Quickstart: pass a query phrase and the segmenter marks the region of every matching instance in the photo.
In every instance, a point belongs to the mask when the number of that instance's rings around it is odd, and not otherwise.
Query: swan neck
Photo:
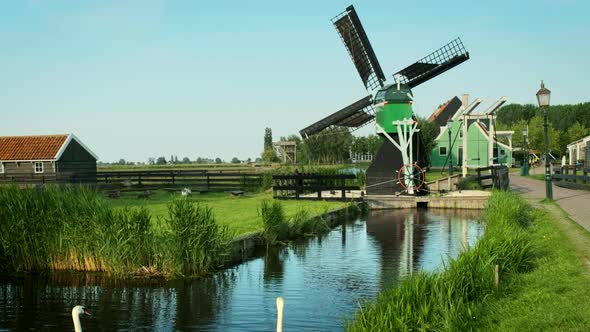
[[[72,312],[72,317],[74,325],[74,328],[75,332],[82,332],[82,328],[80,320],[80,317],[78,313],[76,313]]]

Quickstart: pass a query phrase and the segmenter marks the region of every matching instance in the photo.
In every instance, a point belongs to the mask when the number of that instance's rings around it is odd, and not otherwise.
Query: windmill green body
[[[392,84],[385,87],[377,92],[374,99],[376,111],[376,123],[383,128],[386,133],[391,134],[397,134],[397,126],[392,123],[395,121],[400,121],[413,118],[413,111],[411,103],[413,97],[410,87],[404,84],[400,84],[398,89],[398,84]]]

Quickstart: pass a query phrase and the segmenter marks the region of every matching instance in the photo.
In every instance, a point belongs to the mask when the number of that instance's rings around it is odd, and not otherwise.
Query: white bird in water
[[[75,331],[76,332],[82,332],[82,328],[80,320],[80,315],[86,315],[90,316],[90,314],[87,308],[83,306],[79,305],[76,305],[72,310],[72,317],[74,325]]]

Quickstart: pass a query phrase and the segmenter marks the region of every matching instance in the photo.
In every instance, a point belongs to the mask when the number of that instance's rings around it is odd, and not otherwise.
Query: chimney
[[[467,107],[469,103],[469,94],[463,94],[462,99],[462,103],[463,107]]]

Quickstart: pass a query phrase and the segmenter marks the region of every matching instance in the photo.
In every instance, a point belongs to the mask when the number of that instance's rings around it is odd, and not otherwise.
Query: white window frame
[[[439,149],[439,156],[447,156],[448,154],[448,147],[444,146],[440,146]],[[445,148],[445,152],[443,155],[441,152],[441,148]]]
[[[0,174],[3,174],[5,171],[4,167],[4,163],[2,162],[0,162]]]
[[[34,173],[39,174],[45,173],[44,172],[44,163],[42,162],[34,162],[34,166],[33,164],[34,169]],[[40,165],[40,170],[38,170],[38,165]]]

